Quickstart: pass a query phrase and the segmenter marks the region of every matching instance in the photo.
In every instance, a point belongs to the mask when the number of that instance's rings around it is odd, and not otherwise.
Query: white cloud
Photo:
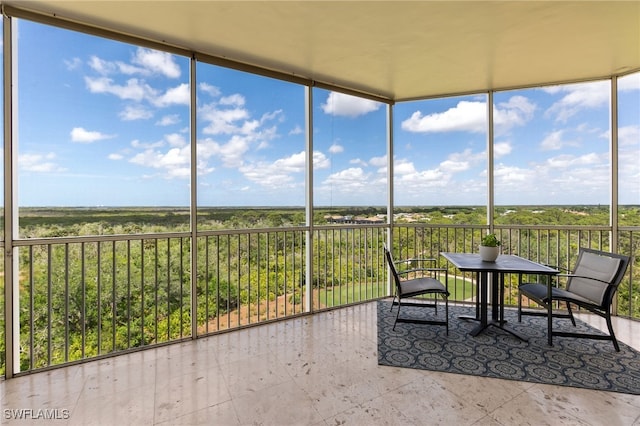
[[[249,151],[250,145],[248,138],[238,135],[234,135],[228,142],[219,146],[218,153],[226,167],[240,167],[243,163],[244,154]]]
[[[401,123],[401,128],[406,131],[420,133],[431,133],[461,131],[476,133],[487,133],[487,111],[486,102],[470,101],[460,101],[456,106],[445,111],[427,115],[423,115],[421,111],[417,111]],[[514,126],[521,126],[532,119],[536,106],[523,96],[514,96],[506,102],[501,103],[494,107],[494,123],[497,129],[503,132]]]
[[[515,167],[507,168],[503,166],[496,168],[496,190],[506,195],[509,193],[514,194],[521,198],[527,193],[536,194],[544,194],[544,199],[548,201],[555,200],[577,200],[586,198],[593,199],[594,194],[606,194],[610,179],[607,153],[590,153],[581,156],[563,155],[548,159],[540,163],[531,162],[527,168],[519,168]]]
[[[455,107],[443,112],[424,115],[419,111],[414,112],[411,117],[403,121],[401,125],[401,129],[412,132],[428,133],[458,131],[481,132],[486,132],[487,128],[486,121],[486,103],[480,102],[461,101]]]
[[[104,76],[118,73],[126,75],[137,75],[144,76],[161,75],[168,78],[179,78],[181,74],[180,66],[175,62],[174,57],[168,53],[142,48],[138,48],[132,58],[131,63],[127,63],[120,61],[108,61],[94,55],[90,57],[88,64],[90,68],[99,74]]]
[[[239,94],[232,94],[232,95],[224,97],[223,97],[219,100],[220,105],[241,107],[245,105],[245,97]]]
[[[276,167],[272,164],[258,164],[245,165],[239,168],[239,171],[249,180],[266,188],[279,187],[279,188],[286,187],[295,182],[292,176],[285,171]]]
[[[471,149],[467,148],[461,152],[454,152],[448,155],[447,160],[457,162],[467,162],[470,164],[477,164],[486,161],[486,152],[484,151],[474,153]]]
[[[85,77],[86,85],[90,92],[95,93],[100,93],[111,94],[121,99],[125,100],[142,101],[146,99],[155,99],[157,95],[157,91],[147,84],[135,78],[127,80],[126,85],[117,85],[111,78],[103,77],[94,78],[90,77]]]
[[[176,147],[183,147],[187,145],[187,141],[185,138],[185,136],[177,133],[170,133],[172,134],[165,135],[165,140],[168,142],[169,146]]]
[[[382,104],[370,100],[335,92],[330,92],[326,101],[321,106],[322,109],[326,114],[338,116],[343,116],[353,118],[378,110]]]
[[[142,149],[157,148],[165,146],[166,144],[164,140],[160,140],[155,142],[142,142],[136,139],[131,142],[131,147],[138,149]]]
[[[199,113],[199,120],[204,123],[208,122],[209,124],[204,127],[203,133],[212,135],[237,133],[240,132],[240,127],[235,123],[249,118],[248,110],[240,108],[224,109],[219,109],[214,105],[207,105],[202,107]]]
[[[485,152],[474,154],[471,149],[466,149],[461,152],[455,152],[448,155],[446,159],[439,164],[438,169],[439,176],[446,180],[450,180],[455,173],[463,172],[469,170],[473,165],[485,160]]]
[[[278,159],[272,163],[261,162],[244,165],[238,169],[248,179],[265,187],[282,186],[295,181],[292,174],[299,173],[303,173],[305,169],[305,152],[300,152],[285,158]]]
[[[66,169],[59,166],[54,160],[57,158],[55,153],[40,154],[32,153],[25,153],[18,156],[18,164],[19,168],[25,171],[43,173],[67,171]]]
[[[470,163],[467,161],[463,161],[452,159],[448,159],[441,162],[439,168],[442,172],[447,174],[451,174],[468,170],[470,167]]]
[[[170,114],[172,115],[166,115],[156,122],[156,125],[163,126],[167,126],[179,123],[180,119],[179,115],[175,114]]]
[[[151,75],[151,72],[141,67],[126,63],[118,61],[114,63],[117,72],[126,75],[138,75],[147,76]]]
[[[294,135],[303,134],[304,131],[303,130],[301,126],[297,125],[289,132],[289,135]]]
[[[82,64],[82,60],[79,58],[75,57],[70,60],[65,60],[64,62],[68,70],[74,70],[79,68]]]
[[[259,119],[253,119],[245,105],[246,101],[243,95],[235,93],[201,106],[198,111],[203,135],[214,135],[220,139],[200,138],[197,145],[198,159],[197,169],[200,176],[211,172],[215,169],[213,161],[219,161],[223,167],[242,170],[250,180],[262,171],[268,170],[261,178],[264,182],[268,174],[274,174],[277,170],[279,177],[292,172],[297,160],[304,162],[304,153],[281,159],[271,164],[267,162],[258,162],[246,155],[269,147],[269,141],[278,137],[277,126],[268,124],[284,121],[283,109],[265,112]],[[132,141],[131,147],[136,152],[128,156],[130,163],[154,169],[169,178],[185,178],[189,176],[188,167],[190,160],[189,142],[186,133],[169,133],[160,141],[150,142]],[[105,77],[86,79],[89,88],[95,93],[110,93],[127,100],[132,99],[139,102],[147,101],[153,106],[160,107],[188,102],[190,93],[188,84],[181,84],[161,94],[142,81],[130,78],[125,86],[116,84],[112,79]],[[322,153],[314,153],[314,163],[317,168],[328,168],[329,161]],[[175,114],[165,116],[155,124],[166,126],[177,123],[180,119],[180,115]],[[199,85],[202,91],[217,98],[221,95],[219,88],[206,84]],[[138,111],[131,106],[123,113],[123,117],[134,117],[136,112],[142,111],[142,105]]]
[[[239,170],[246,178],[264,187],[268,188],[279,187],[293,187],[303,185],[303,180],[293,176],[303,174],[305,170],[306,158],[306,153],[303,151],[284,158],[278,159],[273,162],[258,162],[246,164],[240,167]],[[323,153],[314,150],[313,157],[314,169],[325,169],[329,167],[329,161]]]
[[[153,117],[153,112],[149,110],[143,106],[139,105],[128,105],[124,110],[119,113],[120,118],[125,121],[131,121],[144,119],[148,119]]]
[[[138,140],[131,141],[131,147],[139,152],[132,155],[129,159],[130,163],[157,170],[161,176],[167,179],[172,179],[176,178],[185,179],[190,178],[191,148],[184,136],[178,133],[166,134],[161,141],[143,143]],[[207,163],[207,157],[203,156],[199,161],[197,167],[199,175],[203,175],[213,170]],[[112,154],[108,157],[114,160],[123,159],[123,154]],[[169,147],[165,150],[162,148]]]
[[[88,64],[91,69],[102,75],[106,75],[117,71],[118,67],[112,62],[104,60],[94,55],[90,57]]]
[[[124,100],[128,100],[138,102],[142,102],[146,101],[157,107],[164,107],[172,105],[188,105],[190,101],[190,96],[188,84],[181,84],[176,87],[168,89],[163,93],[153,88],[142,80],[135,78],[131,78],[123,85],[115,83],[113,79],[106,77],[84,77],[87,87],[91,93],[106,94],[110,94]]]
[[[107,158],[111,160],[118,161],[116,160],[121,160],[125,157],[121,154],[117,153],[110,153]]]
[[[494,150],[493,148],[495,158],[500,158],[505,156],[511,153],[512,151],[512,147],[511,143],[507,142],[500,142],[494,144]]]
[[[565,130],[560,129],[552,132],[546,135],[540,145],[541,149],[545,151],[554,150],[558,150],[562,149],[566,147],[578,147],[580,144],[580,142],[576,140],[572,140],[565,138]],[[590,131],[587,129],[583,128],[582,131]],[[577,131],[581,131],[580,127]],[[600,137],[606,137],[605,135]]]
[[[550,133],[544,138],[540,145],[543,150],[560,150],[564,145],[562,140],[562,136],[564,132],[563,130],[558,130]]]
[[[290,173],[300,173],[304,172],[305,168],[305,152],[303,151],[282,159],[278,159],[273,163],[274,167]]]
[[[169,53],[139,47],[136,51],[135,55],[132,60],[133,63],[152,73],[160,74],[169,78],[178,78],[181,74],[180,68],[174,60],[174,56]]]
[[[503,164],[496,164],[494,171],[494,175],[496,188],[499,188],[506,191],[509,187],[511,190],[522,191],[524,185],[530,185],[537,181],[535,171],[531,169],[525,169],[514,166],[506,166]]]
[[[352,192],[361,190],[368,187],[370,178],[370,174],[364,172],[363,168],[348,168],[328,176],[323,183],[323,185],[334,186],[342,192]]]
[[[467,172],[480,162],[486,161],[485,152],[475,153],[470,149],[466,149],[461,152],[455,152],[450,154],[434,168],[418,169],[414,163],[408,159],[396,159],[394,163],[394,173],[397,184],[402,188],[402,192],[401,197],[407,200],[411,199],[415,202],[424,202],[424,198],[429,193],[429,197],[438,196],[437,192],[451,184],[458,174]],[[465,180],[464,186],[459,189],[461,193],[466,192],[472,193],[478,190],[478,183],[471,180]]]
[[[377,157],[373,157],[369,160],[369,164],[370,164],[376,167],[386,167],[387,165],[387,159],[386,155],[382,155],[384,156]]]
[[[224,98],[224,106],[219,103],[212,103],[204,105],[199,109],[199,118],[203,125],[203,134],[229,138],[224,141],[205,138],[198,141],[198,156],[206,162],[215,157],[222,162],[223,167],[230,168],[243,168],[248,175],[256,168],[265,168],[267,163],[262,163],[258,166],[245,156],[250,151],[258,151],[269,147],[269,142],[278,136],[276,125],[268,127],[266,125],[274,121],[281,121],[282,110],[277,110],[263,114],[259,120],[252,119],[248,110],[241,106],[245,103],[244,96],[236,94]]]
[[[533,119],[537,106],[529,101],[529,99],[523,96],[512,96],[507,102],[499,103],[494,109],[494,124],[500,131],[517,126],[521,126]]]
[[[221,92],[219,88],[215,86],[209,84],[205,82],[199,84],[199,89],[203,92],[208,94],[213,97],[217,97],[221,95]]]
[[[640,90],[640,73],[635,73],[625,76],[619,78],[617,86],[618,90],[623,91]]]
[[[406,173],[396,176],[396,183],[401,186],[404,190],[419,194],[426,190],[434,188],[441,188],[446,186],[450,176],[444,174],[440,168],[418,171],[416,170],[412,173]],[[409,169],[406,165],[404,168]]]
[[[556,122],[565,122],[570,118],[582,110],[603,107],[608,104],[610,96],[610,86],[608,81],[593,82],[559,86],[543,89],[549,93],[567,93],[561,99],[553,104],[545,113],[545,117],[554,117]]]
[[[218,156],[225,167],[234,168],[242,167],[245,154],[250,148],[250,141],[245,137],[238,135],[234,135],[225,143],[219,143],[210,139],[206,139],[198,142],[198,156],[202,155],[205,158],[209,158],[213,156]]]
[[[166,178],[186,178],[190,176],[190,148],[188,146],[180,148],[171,148],[166,152],[162,152],[152,149],[148,149],[133,156],[129,161],[134,164],[161,170]]]
[[[263,124],[267,122],[272,121],[284,122],[286,120],[285,119],[282,108],[274,111],[263,114],[260,120],[260,123]]]
[[[588,153],[580,156],[576,156],[567,154],[560,155],[556,157],[548,158],[545,162],[546,167],[554,169],[569,169],[580,166],[591,166],[601,164],[603,160],[600,155],[593,153]]]
[[[416,173],[416,171],[415,167],[413,163],[407,160],[398,160],[394,162],[394,174],[397,175],[407,175]]]
[[[619,143],[619,150],[618,154],[619,160],[619,175],[620,195],[626,194],[630,199],[638,194],[638,183],[640,180],[640,163],[638,160],[638,141],[640,141],[640,126],[625,126],[618,129]]]
[[[640,140],[640,126],[623,126],[618,129],[618,140],[620,146],[636,146]]]
[[[344,151],[344,147],[335,143],[329,147],[329,152],[332,154],[342,153]]]
[[[322,153],[318,151],[314,151],[313,154],[313,165],[315,170],[325,169],[329,168],[331,164],[329,159]]]
[[[80,143],[92,143],[101,140],[109,139],[115,137],[114,135],[109,135],[96,131],[90,131],[83,129],[85,128],[77,127],[72,129],[70,133],[72,141]]]
[[[172,105],[190,105],[190,95],[189,84],[183,83],[175,87],[167,89],[165,93],[158,96],[150,99],[151,103],[159,107],[164,107]]]

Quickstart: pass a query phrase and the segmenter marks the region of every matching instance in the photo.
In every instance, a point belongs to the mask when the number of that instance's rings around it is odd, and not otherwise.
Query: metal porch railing
[[[17,270],[19,310],[20,372],[29,372],[174,342],[284,318],[385,297],[390,293],[382,247],[389,229],[387,225],[328,225],[309,228],[302,227],[202,232],[196,238],[197,253],[192,257],[191,233],[173,233],[19,240],[15,242],[19,261]],[[495,228],[503,243],[503,252],[518,255],[538,262],[570,268],[581,246],[610,250],[611,231],[608,227],[501,226]],[[481,236],[487,232],[487,226],[403,224],[394,226],[392,246],[397,259],[421,256],[439,258],[440,251],[475,252]],[[640,237],[640,228],[620,228],[615,251],[632,256],[632,263],[619,290],[616,309],[618,315],[640,320],[640,292],[636,262]],[[471,303],[476,295],[472,277],[463,275],[451,268],[449,272],[452,302]],[[517,276],[505,279],[507,303],[516,304]],[[307,232],[312,232],[311,256],[307,257]],[[307,280],[307,259],[312,259],[312,278]],[[4,374],[4,343],[0,368]],[[2,343],[5,327],[0,329]]]

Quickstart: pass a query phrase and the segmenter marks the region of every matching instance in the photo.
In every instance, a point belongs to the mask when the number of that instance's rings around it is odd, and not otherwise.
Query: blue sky
[[[18,42],[19,204],[25,206],[187,206],[190,198],[189,59],[182,57],[20,20]],[[303,206],[305,201],[305,144],[304,87],[210,65],[197,63],[198,204],[204,206]],[[609,202],[609,82],[597,82],[496,93],[494,97],[495,139],[494,143],[496,204],[596,204]],[[486,107],[487,97],[483,94],[395,104],[394,109],[395,203],[399,205],[477,205],[486,204]],[[386,105],[321,89],[313,89],[314,203],[319,206],[382,205],[386,204]],[[620,202],[640,205],[640,73],[619,79]]]

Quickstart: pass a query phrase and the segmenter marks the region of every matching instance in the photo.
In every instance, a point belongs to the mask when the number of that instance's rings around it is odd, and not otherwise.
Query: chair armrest
[[[587,279],[600,282],[603,283],[609,284],[611,282],[604,280],[602,280],[597,278],[586,276],[577,275],[573,274],[559,274],[555,276],[561,277],[574,278],[580,278]]]
[[[449,271],[445,268],[412,268],[414,269],[410,269],[399,271],[397,271],[398,275],[409,274],[407,273],[418,272],[445,272]]]
[[[560,271],[570,272],[570,269],[567,268],[562,266],[548,264],[544,264],[542,265],[547,266]]]
[[[560,271],[570,272],[570,270],[564,267],[550,264],[541,263],[541,265],[543,265],[557,270]],[[530,273],[526,272],[528,273],[519,273],[519,275],[539,275],[536,273]],[[561,274],[555,274],[554,277],[561,276],[563,275]]]
[[[433,258],[409,258],[396,261],[394,261],[394,265],[402,265],[404,264],[410,267],[407,269],[401,270],[396,268],[399,275],[406,274],[413,272],[424,272],[437,270],[433,268],[437,265],[437,260]],[[423,266],[419,264],[426,264],[427,264],[431,263],[435,266]],[[418,264],[416,267],[411,267],[414,264]]]
[[[434,258],[410,258],[408,259],[404,259],[396,261],[393,263],[397,265],[405,263],[422,262],[434,262],[438,261]]]

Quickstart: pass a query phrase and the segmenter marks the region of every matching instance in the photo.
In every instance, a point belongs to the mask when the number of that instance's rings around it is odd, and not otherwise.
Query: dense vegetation
[[[20,297],[21,368],[26,370],[191,336],[192,307],[190,214],[187,208],[29,208],[20,210],[20,236],[27,239],[54,238],[19,249]],[[198,310],[197,333],[206,333],[303,311],[305,302],[305,237],[296,227],[304,223],[305,213],[303,208],[203,208],[198,211],[198,266],[195,301]],[[386,295],[386,272],[380,246],[386,235],[385,228],[327,228],[329,217],[385,218],[385,209],[375,207],[323,208],[314,211],[314,224],[326,226],[314,234],[314,272],[311,303],[317,309]],[[512,225],[603,226],[609,224],[609,208],[597,206],[498,207],[494,215],[505,250],[537,260],[569,267],[578,247],[587,245],[608,249],[608,233],[562,230],[541,232],[534,229],[510,230]],[[485,230],[486,208],[466,207],[403,207],[396,210],[395,222],[400,227],[394,236],[393,249],[401,255],[437,255],[439,251],[470,251]],[[622,313],[640,317],[640,290],[634,280],[633,287],[621,288],[619,302]],[[640,209],[631,205],[621,210],[621,223],[640,226]],[[620,252],[637,254],[637,239],[628,232],[620,234]],[[128,235],[124,238],[89,238],[83,243],[55,243],[55,237]],[[454,299],[465,300],[472,296],[468,286],[454,282]],[[513,302],[513,282],[508,282],[507,297]],[[250,233],[242,229],[266,229]],[[4,358],[4,338],[0,352]]]

